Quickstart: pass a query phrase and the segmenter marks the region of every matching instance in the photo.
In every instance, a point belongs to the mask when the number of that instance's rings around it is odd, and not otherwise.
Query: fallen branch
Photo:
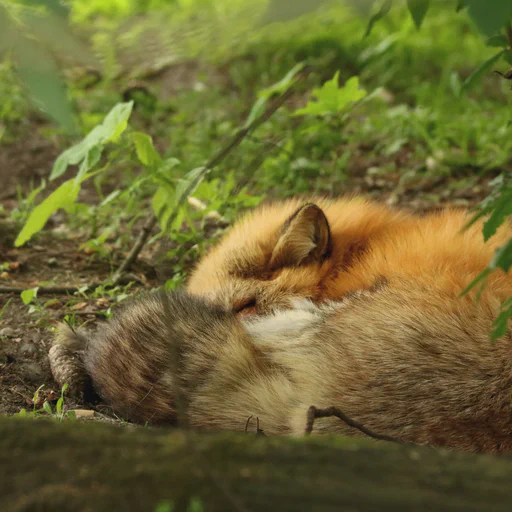
[[[312,433],[315,420],[319,418],[332,417],[337,417],[349,426],[358,430],[371,438],[378,440],[392,442],[402,444],[413,444],[394,437],[383,434],[376,433],[363,425],[347,416],[343,411],[335,407],[330,407],[323,409],[316,408],[315,406],[311,406],[308,410],[307,415],[307,422],[305,430],[305,435],[309,435]]]
[[[135,260],[147,241],[157,221],[156,215],[151,214],[147,219],[143,226],[134,246],[114,274],[111,282],[115,285],[119,283],[124,273]]]
[[[93,282],[91,283],[85,283],[80,285],[58,286],[30,286],[28,285],[24,287],[14,286],[0,286],[0,294],[19,294],[28,289],[34,288],[38,287],[37,291],[38,295],[51,294],[60,295],[73,294],[85,288],[90,289],[94,289],[100,286],[105,286],[106,282]],[[131,274],[124,274],[116,284],[127,284],[134,281],[141,283],[140,278]]]
[[[208,172],[220,164],[234,149],[238,147],[241,143],[251,132],[271,118],[274,113],[291,97],[292,91],[291,87],[275,100],[262,114],[246,127],[238,130],[229,143],[207,162],[200,173],[189,184],[180,197],[167,222],[169,226],[175,221],[182,207],[192,193]],[[112,282],[116,284],[125,271],[135,260],[147,241],[151,232],[157,221],[156,216],[152,213],[147,219],[135,244],[130,252],[114,274]],[[307,76],[308,70],[303,70],[295,84],[296,84]]]

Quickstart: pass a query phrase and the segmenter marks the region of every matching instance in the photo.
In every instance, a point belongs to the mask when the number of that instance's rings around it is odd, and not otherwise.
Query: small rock
[[[25,379],[30,382],[34,383],[43,381],[44,376],[43,371],[39,365],[35,363],[25,363],[21,368]]]
[[[5,327],[5,328],[0,329],[0,336],[14,337],[16,334],[13,328],[9,327]]]
[[[20,344],[19,352],[23,355],[27,357],[31,357],[35,356],[38,352],[38,350],[35,344],[31,341],[25,341]]]
[[[56,267],[58,266],[58,262],[57,258],[53,257],[52,257],[47,260],[47,265],[50,267]]]
[[[438,167],[438,163],[436,159],[430,156],[426,158],[426,164],[427,170],[431,172],[436,170]]]
[[[31,338],[32,343],[37,344],[41,343],[42,339],[42,334],[36,331],[32,333]]]

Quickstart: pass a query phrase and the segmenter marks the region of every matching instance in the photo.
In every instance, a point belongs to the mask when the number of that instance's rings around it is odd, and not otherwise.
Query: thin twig
[[[38,287],[37,291],[38,295],[51,295],[49,294],[61,295],[74,294],[85,288],[90,289],[94,289],[100,286],[105,286],[106,282],[92,282],[78,285],[60,286],[32,286],[28,285],[24,287],[14,286],[0,286],[0,294],[19,294],[28,289]],[[116,284],[127,284],[130,282],[136,281],[140,282],[140,279],[130,273],[130,275],[124,274]]]
[[[95,283],[90,285],[76,286],[44,286],[38,287],[38,294],[72,294],[76,292],[85,286],[89,287],[95,287],[100,285],[102,283]],[[29,288],[35,288],[30,286],[25,287],[7,286],[0,286],[0,294],[21,293]]]
[[[313,430],[313,427],[316,419],[328,417],[337,417],[349,426],[358,430],[371,438],[378,440],[392,442],[402,444],[413,444],[395,437],[383,434],[376,433],[363,425],[347,416],[345,413],[336,407],[330,407],[323,409],[316,408],[315,406],[311,406],[308,410],[307,415],[307,422],[305,430],[305,435],[310,435]]]
[[[151,214],[147,219],[134,245],[129,253],[114,274],[112,281],[114,285],[118,284],[124,273],[132,263],[133,263],[144,246],[149,236],[157,221],[156,215]]]
[[[257,118],[249,125],[237,131],[229,143],[212,158],[205,165],[195,178],[191,181],[183,192],[167,221],[167,225],[171,226],[176,219],[183,205],[191,194],[206,175],[209,172],[223,161],[232,151],[238,147],[241,143],[251,132],[264,123],[292,96],[292,88],[290,88],[280,96]],[[151,232],[157,221],[156,215],[151,214],[144,225],[135,244],[130,252],[114,274],[112,282],[116,284],[124,272],[135,260],[145,244]],[[305,78],[309,71],[303,70],[295,84]]]

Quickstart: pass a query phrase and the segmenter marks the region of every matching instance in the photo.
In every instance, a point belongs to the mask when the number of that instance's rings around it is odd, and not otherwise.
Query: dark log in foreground
[[[154,511],[160,502],[171,499],[174,503],[173,512],[186,509],[185,505],[191,497],[200,498],[204,511],[338,511],[342,510],[359,511],[510,511],[512,504],[512,458],[481,456],[370,441],[333,437],[290,439],[238,434],[196,434],[165,430],[117,428],[101,424],[64,423],[0,418],[0,507],[2,511]]]

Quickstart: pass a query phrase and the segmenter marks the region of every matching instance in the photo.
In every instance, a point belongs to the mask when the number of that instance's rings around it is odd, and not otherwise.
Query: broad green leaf
[[[154,147],[153,142],[151,136],[141,132],[136,132],[131,135],[132,139],[135,145],[136,153],[139,160],[144,166],[149,167],[157,165],[161,162],[161,158],[157,151]]]
[[[508,273],[508,272],[512,266],[512,237],[508,242],[497,250],[489,266],[490,269],[494,269],[501,268],[504,272]]]
[[[32,211],[23,228],[15,241],[15,246],[18,247],[27,242],[32,236],[43,228],[51,215],[60,208],[62,208],[72,203],[76,200],[80,189],[80,185],[75,183],[74,178],[65,182],[60,186]]]
[[[128,120],[131,114],[133,107],[133,101],[125,103],[119,103],[112,108],[105,118],[102,124],[105,131],[103,142],[116,141],[126,128],[128,124]]]
[[[69,8],[59,0],[17,0],[21,3],[32,6],[40,6],[45,8],[49,11],[59,16],[64,17],[69,14]]]
[[[125,103],[120,103],[114,106],[107,115],[102,123],[91,130],[87,136],[81,141],[65,151],[57,158],[54,165],[50,176],[50,180],[54,180],[66,172],[68,166],[80,164],[95,146],[102,146],[110,141],[116,140],[127,127],[128,119],[131,113],[133,105],[132,101]]]
[[[163,501],[159,503],[158,503],[154,511],[155,512],[174,512],[174,506],[173,502],[167,501]]]
[[[204,509],[203,506],[201,499],[196,497],[194,497],[190,499],[187,509],[187,512],[203,512]]]
[[[467,7],[467,3],[466,0],[457,0],[456,8],[456,12],[460,12],[462,10]]]
[[[26,305],[30,304],[32,301],[37,295],[38,287],[28,289],[21,292],[21,296],[22,302]]]
[[[492,47],[500,47],[504,48],[508,47],[508,42],[505,36],[500,34],[493,36],[489,37],[486,41],[486,45]]]
[[[51,117],[70,133],[77,132],[73,112],[68,101],[65,84],[60,77],[59,71],[51,55],[44,47],[33,40],[20,34],[12,52],[13,58],[16,63],[19,76],[25,84],[33,101],[45,114]]]
[[[41,0],[29,3],[34,4],[44,5],[47,9],[24,9],[21,13],[22,20],[30,34],[33,35],[38,42],[48,48],[52,54],[58,56],[59,60],[63,60],[84,66],[98,67],[98,62],[92,53],[87,47],[72,31],[68,22],[68,14],[69,10],[63,3],[56,0]]]
[[[430,4],[430,0],[407,0],[407,5],[411,15],[417,28],[420,29],[424,18],[429,8]]]
[[[463,83],[461,89],[461,94],[466,92],[474,83],[484,75],[488,73],[496,62],[502,57],[506,50],[501,50],[496,54],[492,57],[479,66]]]
[[[496,34],[497,31],[508,23],[512,15],[512,0],[465,0],[465,3],[468,7],[468,14],[480,31],[485,35],[490,36]]]
[[[498,317],[495,321],[493,325],[493,329],[490,337],[494,340],[499,338],[504,335],[505,335],[508,329],[509,322],[512,317],[512,296],[502,304],[502,308],[500,313]]]
[[[364,37],[366,37],[370,35],[374,25],[380,20],[386,16],[390,10],[392,6],[392,0],[383,0],[380,7],[377,12],[372,15],[368,23],[366,31]]]
[[[47,414],[52,415],[53,413],[50,403],[47,401],[46,400],[43,404],[43,408],[44,410]]]
[[[64,399],[62,397],[58,399],[56,406],[56,413],[60,415],[62,412],[63,407],[64,403]]]
[[[158,219],[162,231],[166,231],[168,218],[170,214],[169,211],[169,207],[172,208],[175,204],[175,195],[173,190],[169,191],[166,186],[160,186],[157,190],[152,199],[152,207],[155,214]]]
[[[250,112],[245,124],[244,127],[245,128],[249,127],[258,117],[262,115],[266,108],[268,101],[268,96],[260,96],[253,105]]]
[[[89,149],[84,159],[83,159],[78,172],[75,178],[75,183],[80,184],[83,179],[86,175],[99,161],[104,147],[98,144]]]
[[[311,115],[315,116],[336,115],[345,110],[347,106],[364,98],[367,94],[365,90],[359,88],[359,81],[358,77],[351,77],[342,88],[338,86],[339,75],[339,70],[331,80],[325,82],[321,88],[317,88],[313,90],[312,94],[316,99],[316,101],[311,101],[303,108],[296,111],[293,115]]]
[[[484,224],[483,231],[485,241],[486,241],[495,234],[499,226],[503,224],[508,216],[512,216],[512,186],[503,190],[498,198],[493,204],[491,214]]]

